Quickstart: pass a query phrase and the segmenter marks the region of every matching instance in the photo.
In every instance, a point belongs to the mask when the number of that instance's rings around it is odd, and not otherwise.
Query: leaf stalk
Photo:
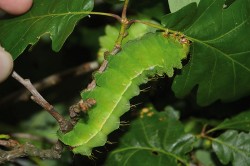
[[[97,12],[80,12],[83,14],[96,15],[100,15],[105,16],[112,17],[116,19],[120,22],[122,22],[122,18],[118,15],[111,13]]]

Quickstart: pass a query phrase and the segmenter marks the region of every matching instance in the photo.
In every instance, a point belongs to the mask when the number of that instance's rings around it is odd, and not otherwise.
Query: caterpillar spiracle
[[[186,58],[189,51],[189,44],[185,42],[182,42],[183,38],[179,36],[171,35],[164,35],[160,32],[155,33],[149,33],[137,40],[132,41],[125,44],[120,52],[113,56],[108,56],[108,65],[103,73],[95,73],[94,78],[96,81],[96,87],[90,90],[86,90],[81,93],[82,99],[85,100],[91,98],[96,100],[96,105],[92,107],[87,113],[87,118],[83,119],[80,119],[74,127],[73,130],[65,134],[58,132],[59,140],[65,144],[71,146],[75,154],[80,154],[90,156],[93,148],[105,145],[107,141],[107,135],[119,128],[120,122],[120,116],[121,116],[130,109],[130,105],[129,100],[140,93],[139,85],[147,82],[150,77],[157,75],[162,75],[166,74],[168,77],[172,77],[174,72],[174,68],[180,69],[182,66],[182,59]]]

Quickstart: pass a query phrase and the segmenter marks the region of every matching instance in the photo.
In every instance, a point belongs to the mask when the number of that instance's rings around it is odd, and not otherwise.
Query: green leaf
[[[57,140],[57,136],[55,131],[58,129],[58,124],[53,117],[44,110],[40,110],[40,112],[38,112],[25,121],[19,124],[19,126],[23,132],[32,134],[33,135],[39,136],[43,138],[45,138],[49,140]],[[54,108],[62,115],[63,115],[63,112],[67,112],[67,108],[68,106],[63,104],[57,103],[58,104],[54,104]]]
[[[176,113],[169,109],[163,112],[158,112],[152,108],[146,108],[141,110],[140,117],[131,124],[131,128],[121,139],[119,147],[110,153],[106,165],[121,165],[121,163],[124,165],[148,166],[155,165],[160,165],[177,166],[177,161],[182,163],[188,165],[186,153],[192,151],[192,145],[195,139],[192,135],[184,133],[184,129],[181,123],[176,118]]]
[[[9,139],[11,137],[8,135],[4,134],[0,134],[0,139]]]
[[[165,27],[176,30],[180,30],[185,31],[181,29],[183,29],[189,24],[193,21],[193,17],[195,16],[197,8],[197,4],[196,3],[192,3],[184,7],[180,10],[178,12],[166,15],[162,18],[162,23]]]
[[[250,139],[250,133],[238,133],[237,131],[229,130],[231,131],[227,131],[217,138],[211,140],[213,141],[212,146],[218,158],[222,164],[229,164],[230,160],[232,162],[233,166],[249,166],[250,164],[250,143],[249,145]]]
[[[101,62],[102,62],[104,58],[104,52],[112,50],[115,44],[116,39],[119,34],[119,28],[120,27],[116,26],[107,25],[105,28],[105,35],[100,37],[99,40],[99,41],[101,48],[98,53],[100,63]],[[124,39],[122,45],[123,45],[129,41],[142,37],[145,34],[149,32],[155,32],[155,28],[152,28],[146,25],[142,24],[134,24],[132,25],[131,26],[129,30],[128,28],[128,34]]]
[[[92,10],[94,4],[92,0],[54,0],[35,0],[32,9],[27,13],[21,16],[5,20],[0,20],[0,42],[3,47],[12,54],[13,58],[16,59],[24,50],[28,45],[34,45],[39,39],[43,35],[49,33],[52,40],[52,47],[54,51],[59,51],[67,38],[72,32],[77,22],[82,18],[87,16],[86,12]]]
[[[194,155],[195,155],[195,157],[200,164],[206,166],[216,166],[216,165],[213,160],[211,152],[203,150],[197,150]]]
[[[224,120],[224,121],[214,128],[208,131],[208,133],[219,130],[231,129],[244,131],[249,132],[250,132],[250,111],[246,111],[246,112],[241,113],[238,115],[230,119],[228,119]]]
[[[198,104],[203,105],[208,105],[217,100],[230,101],[235,100],[250,94],[250,40],[250,0],[238,0],[225,8],[224,0],[201,0],[198,7],[193,3],[185,7],[181,10],[175,13],[167,15],[162,19],[162,24],[168,28],[183,32],[192,42],[191,57],[189,64],[184,68],[181,75],[176,77],[173,83],[172,87],[177,97],[182,97],[188,94],[194,87],[198,86],[197,97]]]
[[[116,39],[119,34],[119,27],[111,26],[112,25],[107,25],[105,28],[105,35],[100,37],[99,39],[100,43],[102,49],[106,49],[108,51],[112,50],[115,44]],[[123,41],[123,45],[129,41],[138,38],[142,37],[145,34],[149,32],[155,32],[155,28],[152,28],[146,25],[142,24],[133,24],[128,31],[128,36],[125,37]]]
[[[193,2],[197,2],[195,3],[199,4],[200,0],[168,0],[170,10],[172,13],[177,11],[184,7],[185,6]]]

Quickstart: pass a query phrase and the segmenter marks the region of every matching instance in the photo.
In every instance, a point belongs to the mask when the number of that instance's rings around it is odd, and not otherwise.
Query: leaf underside
[[[10,19],[0,20],[0,42],[3,47],[9,52],[10,52],[15,60],[25,49],[29,45],[33,45],[38,41],[40,37],[46,34],[49,34],[52,41],[52,47],[54,51],[59,51],[64,43],[68,37],[72,32],[77,22],[84,17],[88,16],[82,12],[92,11],[94,5],[93,0],[55,0],[34,0],[33,6],[30,11],[25,14],[21,16]]]
[[[172,87],[177,97],[183,97],[189,93],[198,84],[197,97],[197,102],[201,105],[208,105],[217,100],[228,101],[235,100],[250,94],[250,10],[250,0],[238,0],[233,2],[230,6],[226,4],[224,0],[201,0],[198,7],[193,3],[185,7],[181,10],[175,13],[167,15],[162,19],[162,24],[167,27],[182,32],[192,41],[191,54],[191,59],[188,65],[183,69],[182,74],[176,77]]]

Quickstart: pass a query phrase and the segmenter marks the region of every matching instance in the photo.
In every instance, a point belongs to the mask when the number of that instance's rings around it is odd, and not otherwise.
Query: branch
[[[14,71],[12,74],[13,79],[14,78],[29,90],[32,95],[31,98],[34,101],[42,107],[51,115],[55,118],[59,125],[62,132],[66,132],[71,130],[73,126],[72,125],[69,121],[68,121],[54,109],[54,107],[47,102],[40,94],[31,83],[29,79],[24,79],[20,76]]]
[[[63,144],[59,141],[50,149],[45,150],[37,148],[33,144],[26,143],[23,145],[19,144],[16,140],[8,139],[10,140],[0,140],[0,145],[6,148],[12,150],[6,151],[0,150],[0,164],[21,157],[30,156],[37,157],[45,159],[56,159],[60,158],[63,150]],[[72,130],[72,124],[68,121],[55,110],[53,106],[48,103],[40,94],[28,79],[24,79],[14,71],[11,76],[19,82],[26,87],[28,91],[32,94],[31,99],[41,106],[56,119],[59,125],[62,132],[66,132]],[[91,62],[66,71],[62,73],[56,74],[58,75],[53,75],[36,84],[37,88],[48,87],[53,85],[56,83],[61,81],[63,76],[64,77],[69,75],[73,75],[77,76],[95,69],[99,66],[97,62]],[[28,135],[18,134],[19,137],[31,137]]]
[[[10,134],[11,136],[12,137],[19,140],[20,139],[25,139],[30,141],[34,141],[47,142],[51,144],[55,144],[55,141],[51,139],[35,135],[34,135],[27,133],[12,133]]]
[[[125,0],[122,13],[122,19],[126,18],[127,16],[127,10],[129,2],[129,0]]]
[[[112,51],[107,54],[104,54],[104,58],[105,57],[108,55],[116,55],[121,49],[122,40],[127,36],[126,32],[130,25],[126,15],[127,13],[127,9],[129,1],[130,0],[125,0],[122,13],[121,21],[121,26],[119,34],[116,40],[115,45]],[[105,58],[101,65],[99,69],[98,70],[99,73],[101,73],[106,69],[108,62]],[[95,80],[92,80],[92,82],[88,84],[87,90],[89,90],[93,89],[96,85],[96,84]]]
[[[16,147],[16,148],[9,151],[0,151],[0,164],[2,164],[5,162],[10,161],[16,158],[22,157],[29,156],[37,157],[45,159],[57,159],[61,157],[61,154],[63,150],[63,145],[61,142],[57,142],[51,149],[44,150],[37,148],[34,146],[28,143],[23,144],[25,145],[20,145]]]
[[[130,23],[128,19],[127,18],[127,11],[129,0],[125,0],[122,12],[121,22],[121,26],[119,34],[117,39],[115,43],[115,46],[113,50],[116,49],[121,49],[122,40],[127,36],[127,30],[131,24]]]
[[[46,89],[58,84],[68,78],[79,76],[87,73],[97,69],[99,65],[98,62],[95,61],[91,62],[85,63],[76,67],[71,68],[66,70],[62,72],[56,73],[47,77],[40,81],[33,84],[34,87],[39,91]],[[1,100],[0,99],[0,104],[1,104],[9,102],[25,101],[29,99],[30,97],[30,93],[29,91],[25,89],[21,89],[21,90],[15,92],[5,97]]]
[[[0,139],[0,146],[3,146],[7,148],[12,148],[16,147],[20,145],[17,141],[10,139],[6,140]]]

